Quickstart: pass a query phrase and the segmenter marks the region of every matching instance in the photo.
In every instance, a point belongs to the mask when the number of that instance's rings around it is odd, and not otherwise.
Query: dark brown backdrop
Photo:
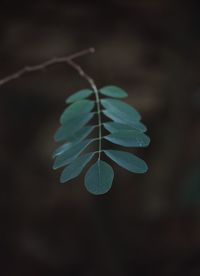
[[[84,68],[94,78],[99,86],[114,84],[121,86],[129,93],[128,102],[140,110],[152,140],[151,146],[147,149],[138,151],[139,156],[145,159],[149,165],[149,172],[144,175],[134,175],[118,167],[113,164],[116,174],[112,190],[104,196],[94,197],[87,193],[83,185],[83,176],[63,186],[59,184],[59,172],[52,171],[51,153],[56,147],[53,140],[53,135],[58,126],[58,118],[65,106],[65,98],[71,93],[88,86],[72,69],[65,65],[57,65],[44,72],[28,75],[1,88],[0,93],[0,178],[1,182],[0,203],[0,252],[1,256],[0,275],[4,276],[77,275],[116,275],[148,275],[193,276],[200,275],[200,224],[199,213],[200,191],[200,91],[199,70],[200,66],[199,51],[200,46],[199,33],[200,24],[199,9],[199,1],[164,0],[156,1],[141,0],[135,1],[128,0],[98,1],[58,1],[53,1],[1,2],[0,19],[0,78],[26,65],[40,62],[51,57],[65,55],[94,45],[96,53],[78,60]]]

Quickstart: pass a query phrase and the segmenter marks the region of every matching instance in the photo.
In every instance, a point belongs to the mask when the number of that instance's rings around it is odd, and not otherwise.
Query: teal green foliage
[[[60,123],[64,125],[66,122],[73,118],[77,116],[80,116],[88,113],[94,108],[95,104],[95,102],[90,100],[81,100],[72,104],[64,110],[64,111],[60,118]]]
[[[116,86],[108,86],[101,88],[99,91],[101,94],[109,97],[120,98],[124,98],[128,96],[128,94],[122,89]]]
[[[120,166],[125,169],[129,170],[130,172],[137,173],[144,173],[148,170],[148,166],[147,165],[144,161],[133,154],[127,152],[114,150],[104,150],[105,154]]]
[[[73,140],[75,135],[78,139],[81,135],[86,136],[85,133],[89,135],[89,133],[91,129],[91,127],[89,126],[84,127],[92,118],[94,115],[94,113],[87,113],[80,116],[79,115],[71,119],[66,121],[56,132],[54,136],[54,137],[57,142],[65,140],[70,141],[72,136],[72,138]]]
[[[95,164],[91,166],[91,167],[86,174],[85,179],[85,186],[87,190],[91,193],[95,195],[98,195],[107,193],[110,189],[112,185],[114,174],[112,167],[104,161],[98,159],[95,163]]]
[[[103,124],[105,125],[104,126],[109,132],[113,133],[119,130],[137,130],[142,132],[146,132],[147,130],[146,126],[140,122],[137,122],[133,125],[135,126],[132,126],[120,123],[114,122],[107,122]]]
[[[147,130],[146,126],[141,122],[141,115],[136,109],[121,100],[129,95],[122,89],[116,86],[110,85],[97,90],[85,89],[79,91],[68,97],[66,101],[69,105],[64,111],[60,118],[60,127],[56,132],[54,137],[57,142],[64,141],[64,144],[58,147],[53,154],[54,162],[53,169],[64,168],[60,177],[60,182],[64,183],[80,175],[86,166],[97,156],[96,161],[91,165],[86,173],[84,183],[85,187],[91,194],[98,195],[104,194],[108,192],[112,185],[114,174],[112,167],[106,162],[102,160],[105,156],[110,159],[123,168],[134,173],[145,173],[148,169],[147,163],[133,154],[122,150],[106,149],[102,148],[102,143],[104,139],[111,143],[125,147],[146,147],[150,144],[150,139],[145,133]],[[95,127],[98,131],[98,136],[94,137],[92,134]],[[86,99],[91,96],[95,96],[96,100]],[[96,114],[98,117],[98,123],[94,123]],[[104,122],[102,120],[102,114],[106,118]],[[90,150],[91,143],[93,146],[93,150]],[[94,142],[98,142],[98,148]],[[101,134],[105,132],[105,136]]]
[[[107,140],[115,144],[128,147],[144,147],[148,146],[150,142],[150,138],[145,134],[140,132],[137,130],[128,130],[124,129],[120,130],[120,129],[104,137]]]
[[[86,98],[93,94],[93,91],[90,89],[84,89],[82,90],[81,90],[73,94],[69,97],[66,99],[66,103],[72,103]]]
[[[69,181],[69,180],[74,178],[78,176],[86,165],[92,158],[94,156],[94,152],[92,153],[86,153],[86,154],[81,156],[77,158],[73,161],[72,162],[69,166],[65,167],[65,168],[62,173],[60,179],[61,183],[63,183]]]

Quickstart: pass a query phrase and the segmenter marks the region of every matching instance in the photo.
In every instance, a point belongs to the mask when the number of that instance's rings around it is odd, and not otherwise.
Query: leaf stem
[[[101,125],[102,127],[101,118],[101,110],[100,106],[99,95],[98,90],[94,82],[93,83],[92,87],[93,89],[95,94],[96,100],[97,109],[98,119],[99,135],[99,147],[98,149],[99,153],[98,160],[100,160],[101,156],[102,139],[102,129]]]
[[[101,113],[100,102],[99,93],[96,85],[94,81],[90,76],[86,74],[80,65],[78,64],[73,60],[68,60],[68,64],[72,66],[79,74],[82,77],[89,83],[95,95],[96,101],[97,111],[98,119],[99,137],[99,143],[98,150],[99,154],[98,159],[99,161],[101,157],[102,137],[102,130]]]
[[[98,153],[99,155],[99,151],[95,151],[92,153],[97,154]],[[100,151],[103,152],[103,150]]]

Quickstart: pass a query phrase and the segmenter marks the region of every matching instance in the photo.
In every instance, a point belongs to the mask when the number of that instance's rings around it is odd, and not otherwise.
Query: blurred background
[[[77,60],[89,75],[93,77],[99,87],[112,84],[120,86],[128,92],[130,97],[125,100],[140,111],[152,141],[149,148],[137,150],[137,155],[143,158],[149,165],[149,172],[143,175],[132,174],[112,163],[115,173],[115,178],[111,191],[105,195],[96,197],[89,194],[85,189],[83,183],[84,174],[63,186],[59,184],[60,171],[52,171],[51,153],[57,146],[53,140],[53,136],[59,125],[59,117],[65,106],[65,99],[72,93],[89,86],[72,68],[64,64],[56,65],[44,71],[27,75],[0,88],[0,179],[1,183],[0,202],[0,264],[0,276],[79,275],[95,276],[106,275],[124,276],[135,275],[149,276],[200,275],[200,57],[199,53],[200,43],[200,2],[196,0],[136,0],[78,1],[49,0],[20,2],[1,1],[0,16],[0,79],[26,65],[36,64],[56,56],[68,55],[93,45],[97,53],[85,56]]]

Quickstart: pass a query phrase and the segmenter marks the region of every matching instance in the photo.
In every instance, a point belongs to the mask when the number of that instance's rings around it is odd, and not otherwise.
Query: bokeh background
[[[78,90],[89,86],[70,66],[62,64],[54,66],[42,72],[27,75],[0,88],[0,258],[0,276],[83,275],[91,276],[110,275],[121,276],[138,275],[147,276],[200,275],[200,57],[199,53],[200,45],[200,2],[196,0],[135,0],[75,1],[47,1],[1,1],[0,14],[0,79],[26,65],[36,64],[56,56],[67,55],[91,46],[95,47],[97,53],[77,59],[89,75],[93,77],[99,87],[111,84],[117,85],[128,91],[129,97],[126,101],[136,107],[141,113],[152,141],[150,147],[136,152],[149,164],[149,171],[144,175],[134,175],[112,163],[115,170],[115,177],[112,189],[108,194],[97,197],[90,195],[84,188],[82,176],[62,186],[59,183],[60,171],[53,171],[51,155],[56,146],[52,138],[59,125],[59,117],[65,106],[66,97]]]

